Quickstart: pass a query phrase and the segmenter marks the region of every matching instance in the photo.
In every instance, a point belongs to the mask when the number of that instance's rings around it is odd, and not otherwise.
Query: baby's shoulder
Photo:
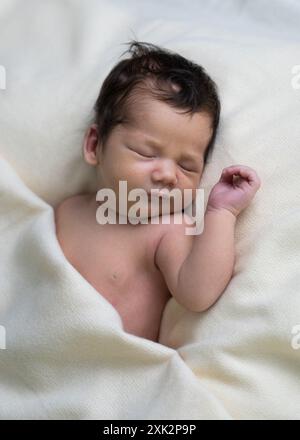
[[[176,240],[180,237],[186,236],[188,241],[192,240],[190,235],[186,235],[187,228],[191,226],[191,219],[186,213],[182,212],[176,212],[169,215],[164,215],[160,217],[159,224],[150,224],[144,231],[146,234],[153,247],[155,253],[159,244],[162,240],[164,236],[168,235],[171,241],[174,239]]]
[[[170,215],[162,216],[162,220],[161,221],[162,225],[161,229],[161,233],[181,233],[179,232],[186,230],[184,229],[192,224],[192,222],[191,218],[187,213],[183,212],[176,212]]]
[[[65,214],[70,212],[74,210],[75,209],[79,209],[83,206],[85,202],[84,197],[83,195],[75,195],[65,198],[56,205],[55,210],[58,214]]]

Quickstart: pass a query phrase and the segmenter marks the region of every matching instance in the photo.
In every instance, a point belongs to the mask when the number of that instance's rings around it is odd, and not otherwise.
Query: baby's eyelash
[[[136,153],[144,157],[150,158],[154,158],[155,156],[148,155],[138,152]]]
[[[181,168],[188,172],[192,172],[196,173],[199,171],[192,169],[190,169],[181,165],[179,165]]]
[[[129,146],[128,145],[128,149],[132,151],[140,156],[147,158],[155,158],[156,156],[151,155],[147,155],[143,153],[137,151]],[[192,173],[198,173],[198,170],[192,169],[183,166],[179,164],[178,164],[184,171]]]
[[[152,158],[156,157],[155,156],[149,155],[147,155],[143,153],[139,152],[128,146],[129,149],[135,153],[143,157]]]

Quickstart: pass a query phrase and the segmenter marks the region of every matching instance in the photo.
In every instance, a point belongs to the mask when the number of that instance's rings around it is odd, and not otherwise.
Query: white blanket
[[[300,199],[299,195],[300,177],[300,64],[299,39],[300,6],[297,1],[238,1],[168,2],[110,1],[48,0],[42,1],[2,0],[0,9],[0,242],[0,418],[35,419],[209,419],[300,418],[299,374],[300,370]],[[239,216],[236,232],[236,263],[234,277],[217,303],[204,314],[188,312],[171,298],[164,311],[159,344],[125,333],[118,312],[66,260],[56,239],[53,206],[65,197],[95,188],[94,171],[82,161],[81,144],[85,130],[93,115],[91,110],[104,78],[126,48],[123,44],[134,37],[140,40],[155,43],[178,52],[204,66],[218,84],[222,102],[222,120],[214,154],[200,182],[207,194],[225,166],[241,163],[253,167],[262,179],[262,186],[251,205]]]

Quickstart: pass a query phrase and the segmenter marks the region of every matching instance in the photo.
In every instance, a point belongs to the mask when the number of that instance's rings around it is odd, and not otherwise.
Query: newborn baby
[[[55,209],[56,228],[58,240],[66,258],[97,291],[106,298],[118,312],[122,320],[124,331],[157,342],[163,310],[168,300],[173,296],[179,304],[191,311],[202,312],[212,306],[224,291],[232,276],[235,258],[234,245],[234,233],[237,216],[251,201],[260,185],[260,180],[255,171],[247,166],[235,165],[223,169],[220,179],[212,189],[206,206],[202,234],[187,234],[186,229],[191,223],[187,213],[182,209],[176,211],[174,200],[170,200],[169,222],[162,222],[166,216],[160,203],[158,212],[153,209],[150,196],[153,189],[161,192],[176,189],[184,195],[186,189],[192,190],[194,200],[208,156],[213,147],[219,122],[220,104],[215,85],[203,68],[179,55],[147,43],[132,42],[129,51],[133,57],[119,62],[111,71],[103,83],[95,107],[96,113],[94,121],[86,132],[83,144],[83,155],[86,162],[96,169],[97,189],[110,189],[116,196],[115,214],[119,214],[119,181],[127,182],[127,194],[134,189],[144,190],[148,197],[148,222],[129,222],[129,211],[134,202],[127,201],[128,211],[118,217],[115,223],[102,223],[97,220],[97,209],[104,203],[96,198],[97,192],[77,195],[62,201]],[[151,222],[154,217],[160,221]]]

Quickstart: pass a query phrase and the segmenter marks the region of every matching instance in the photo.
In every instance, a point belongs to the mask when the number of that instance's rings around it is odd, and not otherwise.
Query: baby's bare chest
[[[151,244],[151,236],[140,229],[135,232],[129,229],[116,227],[119,225],[96,225],[100,228],[90,227],[89,223],[77,222],[66,228],[66,222],[61,228],[57,227],[57,234],[60,245],[67,259],[73,266],[119,313],[122,319],[124,328],[127,332],[151,339],[156,339],[163,310],[170,295],[162,275],[154,266],[154,248]]]

